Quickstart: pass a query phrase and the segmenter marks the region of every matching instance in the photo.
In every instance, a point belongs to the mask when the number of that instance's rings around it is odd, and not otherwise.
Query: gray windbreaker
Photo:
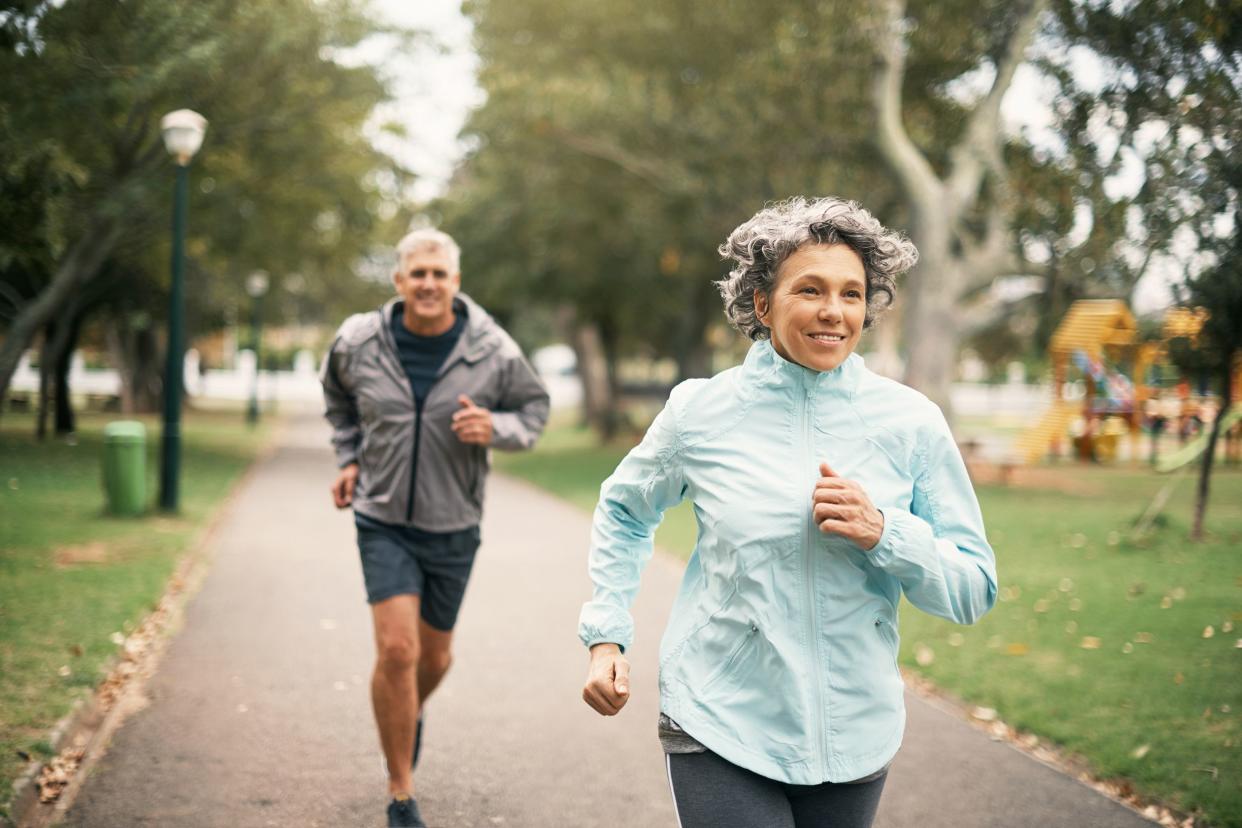
[[[451,416],[460,409],[458,398],[462,393],[492,412],[493,447],[509,450],[529,449],[545,426],[549,408],[548,393],[514,341],[480,306],[460,292],[454,299],[456,309],[467,312],[467,326],[440,370],[421,407],[417,407],[409,380],[400,362],[389,323],[397,297],[376,310],[351,316],[342,324],[323,363],[320,377],[339,467],[358,462],[360,470],[353,501],[354,511],[390,524],[414,526],[425,531],[450,532],[479,524],[486,476],[490,468],[490,449],[460,442],[450,428]]]

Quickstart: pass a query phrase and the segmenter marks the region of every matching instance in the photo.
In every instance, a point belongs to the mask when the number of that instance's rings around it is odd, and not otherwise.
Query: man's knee
[[[391,672],[402,672],[411,670],[420,660],[419,644],[415,637],[402,635],[382,636],[377,644],[377,660],[381,669]]]
[[[419,661],[420,670],[435,675],[444,675],[449,669],[453,660],[452,652],[447,648],[427,648],[420,654]]]

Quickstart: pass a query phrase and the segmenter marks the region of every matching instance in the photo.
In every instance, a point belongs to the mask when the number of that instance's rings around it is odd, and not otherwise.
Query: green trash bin
[[[145,426],[139,421],[118,421],[107,424],[104,429],[103,481],[109,514],[124,516],[135,516],[143,514],[146,509],[146,461]]]

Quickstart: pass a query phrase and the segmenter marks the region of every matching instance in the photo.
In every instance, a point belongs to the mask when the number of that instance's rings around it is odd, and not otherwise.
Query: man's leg
[[[413,794],[410,763],[420,702],[418,677],[420,661],[419,613],[420,599],[419,595],[401,594],[372,605],[377,651],[377,659],[371,685],[373,706],[381,742],[389,773],[389,791],[392,796]]]
[[[451,644],[453,634],[451,630],[441,630],[420,619],[419,628],[420,646],[417,673],[417,680],[420,705],[427,699],[439,684],[451,666],[452,660]]]

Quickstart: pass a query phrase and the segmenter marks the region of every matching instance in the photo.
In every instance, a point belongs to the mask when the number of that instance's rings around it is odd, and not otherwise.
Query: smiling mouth
[[[848,338],[843,334],[807,334],[808,337],[815,341],[828,344],[842,343]]]

